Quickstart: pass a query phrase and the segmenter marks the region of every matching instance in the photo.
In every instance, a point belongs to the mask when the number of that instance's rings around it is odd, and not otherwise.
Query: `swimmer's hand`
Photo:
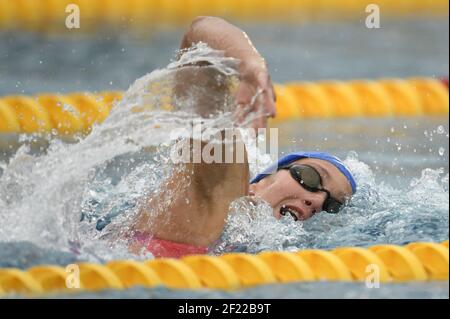
[[[264,59],[255,48],[245,32],[233,25],[220,18],[212,17],[197,17],[192,23],[190,28],[185,34],[182,40],[181,49],[189,48],[193,44],[200,42],[204,42],[214,49],[223,51],[226,56],[235,58],[240,60],[239,68],[240,78],[240,84],[236,96],[236,101],[240,107],[236,110],[238,121],[243,122],[250,114],[253,119],[252,128],[266,128],[267,124],[267,118],[276,116],[275,98],[275,94],[266,63]]]
[[[240,122],[245,120],[247,116],[251,115],[254,118],[252,127],[255,129],[267,127],[267,118],[276,116],[275,98],[275,94],[268,70],[264,61],[261,57],[257,59],[261,61],[242,61],[240,67],[240,84],[236,96],[236,100],[239,107],[238,111],[238,119]]]

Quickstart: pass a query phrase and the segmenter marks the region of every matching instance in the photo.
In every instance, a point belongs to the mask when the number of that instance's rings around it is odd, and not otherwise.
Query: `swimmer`
[[[157,197],[146,199],[132,225],[130,232],[130,251],[139,252],[144,248],[151,252],[155,257],[172,257],[177,258],[192,254],[204,254],[208,252],[208,248],[220,238],[228,215],[230,203],[239,197],[248,196],[264,200],[272,207],[274,217],[279,219],[283,216],[290,216],[296,221],[303,221],[321,212],[336,214],[356,191],[356,184],[350,172],[339,159],[329,154],[318,152],[299,152],[285,155],[277,162],[250,181],[248,162],[236,163],[189,163],[182,169],[178,170],[166,181]],[[255,48],[245,32],[221,19],[213,17],[198,17],[192,23],[182,40],[181,49],[185,49],[201,41],[214,49],[223,51],[226,56],[240,60],[238,69],[240,82],[236,95],[237,106],[252,105],[251,101],[258,91],[261,95],[260,103],[254,103],[252,112],[260,112],[265,115],[254,120],[252,127],[257,128],[266,128],[268,117],[275,117],[275,95],[266,63],[264,59]],[[174,192],[178,193],[168,206],[163,205],[167,197]],[[180,180],[188,181],[189,187],[179,188]],[[237,139],[233,149],[243,142]]]

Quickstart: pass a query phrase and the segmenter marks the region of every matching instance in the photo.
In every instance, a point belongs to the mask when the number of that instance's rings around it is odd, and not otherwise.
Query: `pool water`
[[[144,77],[131,86],[123,101],[113,109],[107,120],[94,128],[90,135],[77,141],[62,141],[54,137],[47,140],[34,136],[19,136],[17,148],[0,153],[0,267],[24,268],[43,263],[64,265],[79,260],[101,262],[116,259],[152,257],[131,255],[123,242],[111,240],[116,232],[134,217],[139,199],[157,193],[161,182],[173,171],[167,160],[171,145],[167,138],[167,130],[187,124],[193,118],[185,112],[130,112],[141,102],[151,96],[161,99],[165,93],[158,91],[148,92],[142,89],[173,80],[170,68],[165,68]],[[236,201],[231,209],[239,213],[229,218],[221,239],[212,249],[212,255],[230,251],[258,252],[264,250],[292,250],[306,248],[329,249],[342,246],[368,246],[381,243],[404,244],[417,241],[442,241],[448,239],[449,197],[449,126],[447,118],[419,117],[415,118],[304,120],[272,124],[279,128],[280,153],[301,150],[323,150],[331,152],[345,160],[357,179],[359,190],[340,215],[319,214],[304,222],[294,222],[289,216],[277,222],[263,203],[252,208],[244,201]],[[71,91],[77,89],[95,90],[108,88],[123,89],[141,75],[143,65],[147,70],[168,64],[168,48],[175,43],[172,33],[170,46],[162,35],[153,38],[168,45],[152,49],[152,59],[142,60],[141,44],[131,44],[127,38],[110,38],[99,45],[101,53],[92,51],[91,39],[63,40],[72,45],[73,61],[63,68],[43,56],[50,52],[61,59],[68,48],[54,39],[41,41],[38,35],[22,35],[0,34],[8,41],[1,41],[0,57],[7,62],[0,71],[3,93],[33,93],[45,90]],[[264,30],[250,29],[268,57],[274,60],[274,78],[281,81],[302,79],[370,77],[448,74],[448,60],[440,54],[448,52],[448,36],[445,49],[441,40],[429,46],[418,45],[413,37],[437,36],[433,31],[441,27],[448,34],[448,23],[423,21],[418,23],[392,23],[387,40],[394,47],[392,60],[361,54],[361,67],[355,67],[350,60],[335,61],[340,49],[355,39],[363,39],[366,30],[359,30],[357,25],[340,25],[342,42],[337,41],[325,26],[286,30],[291,38],[307,39],[306,49],[279,44],[279,50],[274,50],[272,42],[265,45]],[[233,293],[205,290],[195,292],[137,288],[124,291],[112,291],[95,294],[104,297],[266,297],[318,298],[322,297],[367,298],[374,297],[449,298],[448,282],[382,285],[381,289],[369,289],[358,283],[307,283],[259,287]],[[322,37],[321,44],[334,39],[333,46],[337,50],[326,55],[320,47],[315,47],[314,34]],[[297,59],[304,62],[305,69],[295,72],[285,67]],[[44,43],[36,54],[27,53],[27,47]],[[102,67],[103,63],[123,65],[125,73],[118,68]],[[230,115],[225,112],[219,116],[225,123],[229,123]],[[119,53],[121,46],[131,49],[130,55]],[[70,69],[77,70],[75,82],[71,81]],[[308,68],[312,61],[319,62],[314,70]],[[402,55],[397,51],[409,47],[410,51]],[[278,56],[289,55],[292,60],[283,60]],[[78,60],[80,51],[85,53],[85,59]],[[51,66],[41,73],[41,64]],[[251,167],[253,174],[263,167]],[[273,36],[286,29],[279,27]],[[42,51],[42,64],[37,60]],[[105,71],[100,76],[96,67]],[[100,83],[107,78],[111,84]]]

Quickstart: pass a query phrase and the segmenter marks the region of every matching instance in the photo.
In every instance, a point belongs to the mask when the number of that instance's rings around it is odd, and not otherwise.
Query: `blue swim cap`
[[[312,158],[324,160],[329,162],[339,169],[340,172],[344,174],[351,186],[353,195],[356,191],[356,183],[351,173],[348,168],[344,165],[340,159],[327,153],[323,152],[294,152],[296,153],[291,153],[284,156],[279,159],[278,162],[270,166],[261,173],[256,176],[251,182],[251,184],[256,183],[272,173],[277,171],[277,168],[284,166],[303,158]]]

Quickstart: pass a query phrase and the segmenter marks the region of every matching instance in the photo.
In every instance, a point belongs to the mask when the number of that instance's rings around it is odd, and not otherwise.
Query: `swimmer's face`
[[[270,204],[273,209],[273,213],[276,218],[280,219],[286,211],[286,208],[295,215],[298,220],[305,220],[322,211],[322,207],[327,195],[326,192],[311,192],[302,187],[291,175],[289,171],[283,169],[274,174],[268,176],[257,183],[250,185],[249,194],[253,195],[261,198]],[[319,173],[323,183],[322,187],[329,191],[332,197],[343,203],[352,196],[352,191],[351,186],[346,177],[332,164],[326,161],[318,159],[305,158],[297,161],[291,164],[302,164],[314,167]]]

